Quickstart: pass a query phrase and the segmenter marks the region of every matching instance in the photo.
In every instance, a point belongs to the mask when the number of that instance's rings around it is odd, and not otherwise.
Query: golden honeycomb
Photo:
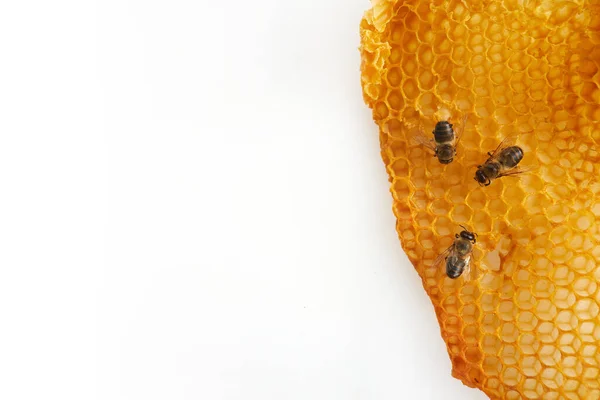
[[[362,84],[364,97],[379,128],[382,155],[390,180],[398,233],[403,248],[416,269],[433,304],[453,366],[452,374],[466,385],[479,388],[493,399],[600,399],[600,231],[600,144],[600,1],[508,0],[504,1],[416,0],[409,1],[373,0],[361,23]],[[480,187],[473,178],[477,166],[506,137],[513,136],[526,153],[521,165],[533,167],[531,173],[494,180],[489,187]],[[433,260],[451,244],[462,223],[478,233],[469,277],[447,278],[443,266],[433,267]],[[413,139],[420,130],[429,135],[437,121],[447,119],[464,132],[453,163],[443,166],[428,149]]]

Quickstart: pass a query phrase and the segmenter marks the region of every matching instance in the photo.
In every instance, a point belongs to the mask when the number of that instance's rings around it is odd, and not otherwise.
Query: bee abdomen
[[[451,256],[446,259],[446,273],[449,278],[454,279],[458,278],[461,275],[465,268],[465,261],[454,255]]]
[[[446,143],[451,142],[454,138],[454,132],[451,124],[447,121],[439,121],[436,125],[433,132],[435,141],[438,143]]]
[[[502,155],[499,158],[500,163],[506,168],[512,168],[516,166],[522,159],[524,154],[522,149],[517,146],[508,147],[502,151]]]

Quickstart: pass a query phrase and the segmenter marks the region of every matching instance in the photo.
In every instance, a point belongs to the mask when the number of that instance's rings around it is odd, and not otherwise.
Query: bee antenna
[[[459,225],[464,229],[462,230],[468,231],[468,229],[462,225]]]

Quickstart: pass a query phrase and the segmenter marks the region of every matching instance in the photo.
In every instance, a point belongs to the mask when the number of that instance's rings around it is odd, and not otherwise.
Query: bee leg
[[[460,236],[457,234],[455,234],[455,238],[458,238]]]

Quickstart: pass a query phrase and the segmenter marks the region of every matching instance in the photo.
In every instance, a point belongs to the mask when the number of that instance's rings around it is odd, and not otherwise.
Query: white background
[[[224,1],[182,0],[24,0],[3,2],[0,11],[0,191],[0,398],[5,399],[445,399],[482,399],[486,396],[450,377],[450,364],[431,305],[397,240],[386,173],[379,155],[376,128],[362,99],[359,78],[358,26],[367,0]]]

